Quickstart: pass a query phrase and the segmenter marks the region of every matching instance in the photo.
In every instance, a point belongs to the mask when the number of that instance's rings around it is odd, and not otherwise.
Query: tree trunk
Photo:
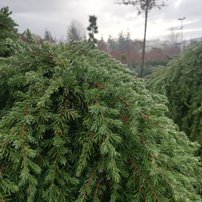
[[[141,67],[140,70],[140,77],[143,77],[144,69],[145,54],[146,43],[146,39],[147,27],[148,11],[148,8],[150,7],[146,6],[145,11],[145,19],[144,34],[143,46],[142,53]]]

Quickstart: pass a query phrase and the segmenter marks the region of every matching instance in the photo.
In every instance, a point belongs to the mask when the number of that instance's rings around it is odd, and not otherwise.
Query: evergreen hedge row
[[[198,157],[195,157],[195,152],[198,148],[197,143],[190,142],[184,133],[178,131],[178,127],[165,114],[167,110],[164,97],[150,92],[145,88],[143,81],[130,72],[125,70],[122,66],[107,55],[97,50],[91,50],[88,44],[73,43],[68,45],[53,45],[45,43],[40,45],[19,44],[15,56],[0,59],[0,93],[1,97],[0,106],[0,200],[21,202],[28,201],[68,202],[107,201],[113,202],[117,201],[124,202],[182,202],[201,201],[201,165]]]

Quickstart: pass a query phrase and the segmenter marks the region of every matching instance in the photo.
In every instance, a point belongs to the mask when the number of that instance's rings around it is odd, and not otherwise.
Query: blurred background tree
[[[88,27],[87,28],[88,32],[89,30],[89,42],[91,42],[95,48],[96,45],[97,46],[98,41],[95,37],[95,33],[96,34],[98,33],[97,18],[96,16],[92,15],[90,15],[89,18],[89,23],[90,23]]]
[[[17,40],[18,36],[16,26],[17,28],[17,24],[14,21],[10,16],[12,13],[9,9],[8,7],[3,7],[5,8],[1,8],[0,13],[0,57],[7,57],[11,55],[13,51],[11,46],[7,40],[9,38],[13,40]]]

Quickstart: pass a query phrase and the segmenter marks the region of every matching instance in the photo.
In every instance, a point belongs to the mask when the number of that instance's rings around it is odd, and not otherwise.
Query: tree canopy
[[[71,43],[67,45],[56,45],[48,43],[42,43],[41,45],[25,44],[18,45],[18,50],[15,56],[0,60],[0,92],[5,101],[0,107],[0,199],[19,202],[30,201],[45,201],[52,202],[61,201],[92,202],[100,201],[111,202],[120,201],[169,202],[202,201],[199,194],[201,187],[201,169],[199,160],[194,154],[198,147],[196,143],[190,142],[184,133],[180,132],[172,120],[164,115],[167,110],[164,97],[151,93],[145,88],[142,80],[137,78],[134,74],[126,70],[117,62],[107,55],[92,48],[89,43]]]

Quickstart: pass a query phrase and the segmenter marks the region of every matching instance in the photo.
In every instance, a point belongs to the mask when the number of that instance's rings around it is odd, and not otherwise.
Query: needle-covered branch
[[[44,43],[40,45],[32,44],[18,44],[18,49],[15,56],[0,60],[0,94],[4,101],[0,108],[0,201],[33,202],[38,201],[57,202],[75,201],[80,202],[102,201],[109,202],[124,201],[128,202],[137,201],[153,202],[164,201],[180,202],[189,201],[200,201],[201,169],[199,161],[195,154],[199,144],[190,142],[171,120],[164,115],[167,110],[164,104],[165,101],[163,97],[149,92],[144,86],[143,82],[107,55],[95,49],[88,43],[71,43],[67,45],[56,45],[48,43]]]

